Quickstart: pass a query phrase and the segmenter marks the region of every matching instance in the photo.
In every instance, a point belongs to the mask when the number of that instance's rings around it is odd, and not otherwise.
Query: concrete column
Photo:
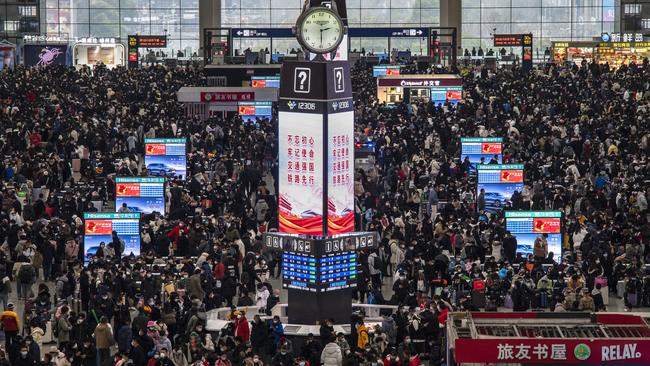
[[[204,40],[203,29],[208,28],[216,28],[221,27],[221,0],[199,0],[199,26],[200,42],[200,46],[201,52],[203,49],[203,44]]]
[[[467,0],[440,0],[440,27],[455,27],[457,30],[457,43],[459,47],[461,46],[462,34],[462,1],[469,1]]]

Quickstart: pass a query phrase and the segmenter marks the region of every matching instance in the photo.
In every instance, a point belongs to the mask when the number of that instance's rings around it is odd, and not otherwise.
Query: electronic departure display
[[[238,113],[241,117],[244,122],[255,122],[257,118],[264,119],[271,119],[272,115],[272,102],[238,102]]]
[[[496,160],[497,165],[502,163],[502,137],[477,138],[469,137],[467,138],[461,138],[461,149],[460,157],[461,163],[464,162],[465,158],[468,158],[471,164],[472,172],[476,173],[476,166],[480,164],[489,164],[492,160]]]
[[[547,240],[548,244],[548,251],[553,253],[555,261],[559,262],[562,257],[562,211],[505,211],[506,228],[517,240],[517,252],[526,256],[533,253],[534,243],[536,238],[544,233],[548,234]]]
[[[165,210],[165,178],[160,178],[148,177],[144,178],[140,177],[116,177],[116,191],[115,208],[116,212],[138,213],[149,214],[153,212],[157,212],[164,216]],[[122,205],[126,203],[126,208]]]
[[[152,138],[154,139],[145,138],[145,164],[149,175],[153,176],[182,179],[187,179],[186,145],[186,138]]]
[[[280,88],[280,76],[252,76],[251,79],[251,87],[256,88]]]
[[[317,263],[318,265],[316,258],[311,255],[306,255],[295,252],[284,252],[282,256],[283,257],[282,266],[282,282],[283,288],[288,288],[304,290],[314,292],[318,292]]]
[[[319,288],[321,292],[331,291],[346,288],[356,287],[357,265],[357,253],[353,251],[347,251],[328,255],[320,258],[320,283]]]
[[[83,238],[84,242],[84,263],[88,263],[92,257],[96,255],[101,243],[107,245],[113,241],[112,234],[114,230],[118,238],[124,242],[124,248],[123,255],[127,256],[132,254],[136,256],[140,256],[140,215],[136,213],[84,213],[84,234]]]
[[[494,213],[500,211],[510,203],[512,195],[516,191],[521,193],[524,186],[524,166],[521,164],[485,164],[477,166],[478,173],[477,182],[477,198],[483,188],[484,192],[485,204],[485,212]]]
[[[399,65],[382,65],[378,66],[373,66],[373,77],[384,76],[396,75],[400,75],[401,66]]]

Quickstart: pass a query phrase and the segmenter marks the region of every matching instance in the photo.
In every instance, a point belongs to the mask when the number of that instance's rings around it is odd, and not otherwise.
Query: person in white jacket
[[[324,348],[321,354],[320,360],[322,365],[327,366],[342,366],[342,354],[341,349],[337,343],[331,340]]]

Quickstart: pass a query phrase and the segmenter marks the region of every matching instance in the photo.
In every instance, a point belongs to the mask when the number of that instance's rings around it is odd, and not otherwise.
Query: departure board
[[[356,287],[357,265],[357,254],[353,251],[346,251],[324,256],[320,259],[320,268],[319,275],[320,285],[319,287],[321,292],[331,291],[345,288]]]
[[[294,252],[283,252],[282,273],[282,282],[283,288],[290,288],[317,292],[318,288],[317,267],[317,261],[315,257],[310,255],[306,255]]]

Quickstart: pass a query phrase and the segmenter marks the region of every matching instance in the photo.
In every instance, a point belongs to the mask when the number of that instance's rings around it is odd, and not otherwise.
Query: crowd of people
[[[544,64],[527,74],[517,68],[494,71],[479,67],[451,71],[463,75],[465,97],[457,106],[416,103],[389,105],[378,103],[370,66],[359,62],[351,71],[355,95],[355,140],[375,142],[375,167],[357,170],[355,180],[356,228],[380,233],[380,247],[360,254],[355,301],[398,306],[395,312],[385,312],[380,325],[366,326],[363,313],[350,314],[352,333],[335,335],[330,321],[323,320],[320,333],[295,346],[284,333],[281,318],[269,316],[274,305],[284,300],[273,279],[280,277],[281,256],[262,247],[261,233],[277,228],[277,164],[276,119],[244,123],[237,117],[203,119],[188,115],[174,95],[180,87],[206,85],[202,70],[156,66],[140,69],[17,68],[0,72],[0,148],[2,155],[0,178],[0,302],[5,310],[0,316],[6,346],[0,351],[0,365],[175,365],[357,365],[365,362],[390,366],[442,363],[443,330],[448,310],[605,311],[613,296],[622,297],[626,307],[650,306],[650,282],[643,267],[648,253],[648,170],[650,95],[648,62],[611,71],[607,65],[585,64],[568,69]],[[142,163],[143,138],[185,136],[188,140],[188,180],[173,180],[167,189],[167,213],[143,216],[141,257],[125,253],[118,237],[104,244],[85,264],[82,214],[113,203],[115,176],[147,176]],[[563,253],[549,253],[544,235],[537,238],[533,254],[517,253],[517,238],[505,230],[503,213],[483,213],[469,163],[459,158],[460,137],[504,137],[503,162],[525,164],[525,187],[504,210],[560,210],[564,212]],[[229,306],[228,326],[217,332],[206,329],[208,311]],[[401,73],[443,72],[408,67]],[[43,344],[52,333],[56,351]],[[259,311],[246,313],[241,306],[255,306]]]

